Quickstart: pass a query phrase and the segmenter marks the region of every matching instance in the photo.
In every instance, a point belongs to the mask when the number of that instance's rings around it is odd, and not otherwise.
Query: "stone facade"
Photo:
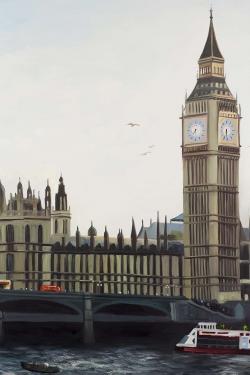
[[[53,247],[34,245],[25,250],[15,244],[16,250],[8,252],[13,255],[13,262],[16,266],[11,274],[5,271],[4,263],[0,261],[2,278],[11,278],[13,289],[26,289],[39,290],[40,286],[46,284],[59,286],[65,291],[102,294],[100,293],[143,295],[157,295],[178,296],[182,295],[182,255],[169,252],[163,249],[157,251],[156,247],[145,249],[141,248],[134,251],[131,247],[127,246],[120,250],[113,245],[107,250],[98,247],[91,249],[88,245],[84,245],[79,248],[75,247],[70,244],[64,247],[57,243]],[[2,250],[0,257],[6,257],[6,252]]]
[[[28,269],[32,269],[33,265],[27,258],[28,251],[32,249],[32,245],[52,244],[57,241],[61,242],[69,240],[70,234],[70,212],[67,206],[67,197],[62,177],[60,177],[58,192],[55,199],[60,203],[55,205],[56,209],[52,209],[51,202],[51,191],[48,183],[45,190],[45,206],[43,209],[40,197],[35,196],[35,192],[31,190],[30,182],[28,185],[27,193],[24,195],[23,186],[20,179],[17,186],[17,192],[13,195],[11,194],[7,203],[6,200],[4,185],[0,184],[0,263],[1,267],[0,272],[0,278],[14,279],[18,280],[21,273]],[[21,286],[21,283],[16,282],[16,287]],[[41,264],[38,265],[41,269]]]

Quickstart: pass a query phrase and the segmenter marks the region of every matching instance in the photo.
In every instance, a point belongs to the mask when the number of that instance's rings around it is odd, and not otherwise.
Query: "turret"
[[[19,176],[19,181],[17,185],[17,195],[21,197],[22,199],[23,197],[23,187]]]
[[[93,227],[93,223],[91,220],[91,225],[88,231],[88,235],[90,238],[90,249],[93,250],[95,246],[95,237],[97,236],[97,232],[94,226]]]
[[[47,185],[45,189],[45,208],[46,214],[49,214],[51,211],[51,189],[49,185],[49,181],[47,179]]]
[[[61,176],[59,180],[58,193],[56,193],[55,198],[55,210],[58,211],[67,211],[67,195],[65,191],[65,186],[63,182],[63,177]]]
[[[70,211],[67,204],[67,195],[65,191],[65,186],[63,182],[63,178],[61,175],[59,182],[58,191],[55,196],[55,210],[51,211],[52,223],[52,237],[55,242],[58,241],[62,242],[63,238],[66,244],[70,236],[70,224],[71,216]],[[48,213],[51,208],[51,193],[50,188],[48,182],[45,192],[45,201],[46,213]]]

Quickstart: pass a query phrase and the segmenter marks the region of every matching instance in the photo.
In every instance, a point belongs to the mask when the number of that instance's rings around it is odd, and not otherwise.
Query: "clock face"
[[[190,121],[187,128],[187,135],[189,140],[195,143],[200,143],[205,141],[206,129],[205,125],[205,121],[201,119],[194,119]]]
[[[232,122],[230,119],[225,119],[221,124],[221,129],[220,127],[221,135],[221,139],[226,142],[229,141],[229,142],[232,141],[234,136],[235,136],[236,132],[236,131]]]
[[[238,119],[236,118],[221,117],[219,119],[218,135],[219,137],[219,144],[233,146],[239,147],[238,123]]]

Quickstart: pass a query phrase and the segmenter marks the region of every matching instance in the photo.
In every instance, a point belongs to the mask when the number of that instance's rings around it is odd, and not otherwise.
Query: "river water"
[[[140,374],[172,374],[183,375],[206,374],[234,375],[243,374],[250,374],[250,360],[249,356],[232,356],[183,354],[174,352],[173,348],[170,348],[161,344],[122,344],[117,345],[115,341],[108,345],[98,345],[91,348],[87,348],[83,346],[64,347],[40,346],[5,345],[0,350],[0,374],[8,375],[23,374],[32,374],[20,367],[20,360],[30,361],[47,362],[60,367],[62,375],[79,374],[89,375],[92,374],[116,375],[123,374],[131,375]]]

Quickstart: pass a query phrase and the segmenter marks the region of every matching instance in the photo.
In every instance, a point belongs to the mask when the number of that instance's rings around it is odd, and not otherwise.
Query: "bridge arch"
[[[143,302],[116,301],[104,303],[93,308],[93,313],[96,314],[103,313],[119,315],[131,315],[144,316],[148,315],[152,316],[165,317],[171,319],[171,313],[167,308],[165,309],[160,306],[156,306],[155,304],[151,304]]]
[[[0,311],[4,312],[33,313],[65,314],[74,315],[78,315],[83,313],[79,310],[74,306],[64,303],[56,301],[52,301],[48,299],[41,299],[37,298],[29,299],[21,298],[23,299],[7,299],[0,302]]]

